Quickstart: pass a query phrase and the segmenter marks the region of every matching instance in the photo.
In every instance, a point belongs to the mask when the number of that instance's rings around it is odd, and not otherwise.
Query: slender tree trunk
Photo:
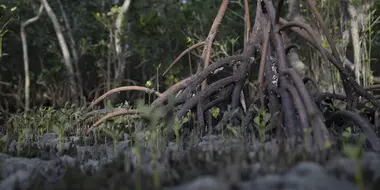
[[[359,30],[359,24],[357,18],[358,15],[356,9],[353,5],[349,3],[347,9],[348,7],[348,12],[350,16],[350,32],[352,41],[354,58],[355,75],[356,81],[359,83],[357,84],[361,84],[361,71],[362,67],[361,58],[360,41]]]
[[[37,14],[35,17],[29,19],[23,23],[21,24],[20,33],[22,42],[23,54],[24,63],[25,83],[25,90],[25,112],[27,112],[30,108],[30,82],[29,67],[27,42],[25,28],[29,25],[37,21],[40,17],[43,10],[43,5],[41,5]]]
[[[61,0],[57,0],[57,2],[58,2],[64,23],[67,30],[67,34],[69,38],[70,42],[72,56],[75,68],[75,75],[78,83],[77,87],[78,87],[79,94],[81,99],[81,103],[83,104],[86,102],[86,98],[84,96],[83,83],[81,74],[78,63],[79,57],[77,52],[76,43],[72,34],[72,32],[69,20],[65,11],[62,3]]]
[[[366,43],[362,41],[360,34],[367,27],[368,21],[366,15],[367,11],[370,6],[370,1],[354,2],[347,0],[345,0],[345,11],[349,18],[349,28],[350,36],[352,41],[353,59],[354,71],[355,77],[357,82],[362,85],[366,85],[367,81],[366,78],[368,77],[366,71],[368,66],[365,62],[365,53],[367,53],[364,46]]]
[[[342,43],[339,43],[338,48],[338,50],[340,54],[343,59],[343,66],[351,71],[355,70],[354,69],[354,66],[352,62],[347,58],[347,49],[350,42],[350,31],[348,26],[350,16],[347,10],[347,2],[343,1],[341,1],[342,12],[340,20],[341,25],[342,25],[341,29],[342,37]]]
[[[78,99],[77,84],[75,80],[75,76],[74,71],[71,60],[69,51],[66,42],[62,33],[61,26],[60,26],[57,18],[54,12],[47,1],[48,0],[41,0],[42,3],[49,17],[53,24],[62,52],[66,69],[68,73],[69,82],[72,100],[74,103],[78,103]]]
[[[115,22],[115,25],[114,38],[116,55],[118,60],[118,66],[116,67],[115,74],[115,82],[114,86],[116,87],[119,86],[123,79],[126,65],[126,63],[124,59],[125,58],[123,54],[123,48],[121,42],[121,37],[123,33],[122,28],[122,23],[124,19],[124,15],[128,10],[131,3],[131,0],[124,0],[124,4],[120,7],[120,11]]]

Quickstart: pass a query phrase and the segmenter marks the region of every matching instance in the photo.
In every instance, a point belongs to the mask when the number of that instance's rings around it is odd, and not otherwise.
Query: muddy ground
[[[307,152],[300,146],[291,148],[275,141],[255,142],[228,137],[211,135],[193,141],[189,140],[179,146],[174,142],[168,142],[158,152],[149,148],[149,144],[133,146],[127,134],[117,143],[116,153],[112,141],[96,143],[90,138],[68,137],[60,144],[59,137],[55,133],[47,133],[35,141],[18,143],[14,140],[8,144],[6,153],[0,153],[0,173],[1,177],[0,190],[23,189],[72,189],[102,189],[106,190],[119,189],[139,189],[143,190],[156,189],[179,190],[228,190],[247,190],[251,189],[260,190],[348,190],[362,189],[375,190],[380,189],[380,155],[370,150],[363,150],[359,160],[350,159],[337,149],[332,149],[327,152]],[[16,150],[19,145],[22,151]]]

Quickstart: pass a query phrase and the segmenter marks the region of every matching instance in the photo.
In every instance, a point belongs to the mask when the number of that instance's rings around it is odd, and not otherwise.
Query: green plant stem
[[[160,184],[159,172],[158,165],[157,156],[155,152],[156,151],[152,151],[153,163],[154,174],[153,178],[153,182],[155,187],[158,188]]]
[[[21,150],[21,145],[22,135],[19,134],[17,148],[17,156],[20,156],[20,150],[21,152],[20,148]]]
[[[63,136],[60,132],[59,137],[59,152],[62,153],[63,147],[63,137],[61,136]]]
[[[355,174],[356,183],[359,187],[360,190],[365,190],[363,182],[362,174],[359,160],[357,159],[355,160],[356,176]]]
[[[113,146],[114,148],[113,149],[115,154],[116,154],[117,148],[116,149],[118,141],[116,138],[113,138]]]

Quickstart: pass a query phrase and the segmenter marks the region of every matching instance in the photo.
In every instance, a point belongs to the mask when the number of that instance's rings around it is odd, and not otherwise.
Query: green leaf
[[[192,42],[192,39],[190,37],[186,37],[186,41],[188,45],[189,43],[189,46]]]
[[[259,126],[260,124],[260,115],[257,115],[254,119],[254,123]]]
[[[145,85],[148,89],[149,88],[152,86],[152,83],[149,79],[148,81],[146,81]]]
[[[212,107],[211,112],[211,113],[214,118],[218,118],[217,117],[220,113],[220,109],[218,107],[214,108],[216,107]]]
[[[227,125],[227,129],[231,131],[235,137],[238,137],[238,132],[236,128],[231,126],[232,125]]]
[[[358,158],[360,154],[361,148],[357,146],[351,145],[346,145],[343,147],[343,151],[345,155],[352,159]]]
[[[18,8],[16,7],[12,7],[11,10],[12,12],[16,10]]]
[[[0,6],[1,7],[4,9],[8,8],[7,7],[6,5],[2,4]]]

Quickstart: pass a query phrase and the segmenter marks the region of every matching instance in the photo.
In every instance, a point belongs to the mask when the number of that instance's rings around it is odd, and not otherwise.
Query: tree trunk
[[[77,84],[75,80],[75,75],[70,56],[68,48],[66,42],[62,33],[61,26],[60,26],[57,18],[54,12],[47,1],[48,0],[41,0],[42,3],[49,17],[53,24],[62,52],[64,59],[64,63],[68,74],[70,89],[72,99],[73,103],[78,103],[78,99]]]
[[[84,97],[83,82],[81,74],[78,63],[79,57],[77,51],[76,45],[72,32],[69,20],[65,11],[62,3],[61,0],[57,0],[57,1],[59,5],[63,20],[64,20],[65,26],[67,30],[67,34],[69,38],[70,42],[72,56],[75,68],[75,75],[78,83],[77,88],[78,86],[79,95],[81,100],[81,104],[85,104],[86,102],[86,98]]]
[[[308,68],[300,58],[295,48],[292,48],[287,55],[287,59],[291,67],[294,68],[301,77],[305,76],[307,72]],[[287,17],[289,21],[295,20],[304,21],[304,20],[300,14],[300,4],[299,0],[289,0],[288,4],[289,4]],[[295,42],[295,35],[290,32],[286,31],[284,35],[283,34],[284,42],[285,46],[286,46],[290,45],[294,40]]]
[[[358,84],[362,84],[360,78],[361,80],[361,71],[362,67],[361,58],[360,41],[359,30],[359,24],[357,18],[358,15],[356,9],[353,5],[349,3],[347,9],[350,16],[350,31],[352,42],[354,59],[355,77]]]
[[[30,83],[29,66],[29,62],[26,35],[25,28],[29,25],[37,21],[40,17],[43,10],[43,5],[41,5],[37,14],[35,17],[29,19],[23,23],[21,24],[20,33],[22,42],[23,54],[24,65],[25,81],[25,112],[27,112],[30,108]]]
[[[125,0],[123,4],[120,8],[120,9],[119,13],[115,22],[115,25],[114,38],[116,55],[118,60],[118,64],[116,68],[115,73],[114,80],[115,78],[114,87],[118,87],[121,83],[123,79],[126,66],[125,58],[123,54],[123,48],[121,42],[121,37],[123,33],[122,28],[122,22],[124,19],[124,15],[126,11],[128,11],[131,1],[132,0]]]

